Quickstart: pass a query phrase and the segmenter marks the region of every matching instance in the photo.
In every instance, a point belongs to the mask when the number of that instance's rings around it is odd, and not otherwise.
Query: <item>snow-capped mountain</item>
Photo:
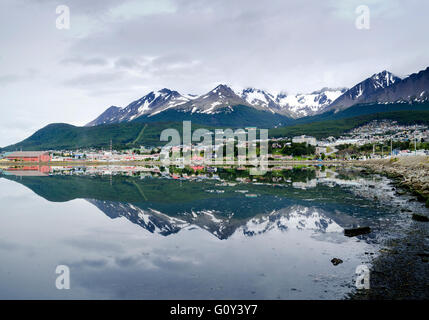
[[[397,81],[392,85],[386,88],[379,89],[373,94],[368,97],[365,102],[378,102],[382,103],[403,102],[422,102],[429,101],[429,67],[417,73],[412,74],[409,76],[399,81]]]
[[[372,102],[376,102],[371,100],[375,93],[379,91],[387,88],[402,80],[400,78],[387,71],[383,71],[375,74],[361,82],[345,92],[340,96],[331,104],[322,110],[323,112],[335,109],[336,110],[343,110],[355,104],[359,103]]]
[[[276,97],[272,94],[260,89],[251,88],[247,88],[239,92],[240,97],[244,100],[250,105],[254,106],[258,106],[259,108],[267,110],[273,113],[278,113],[280,110],[279,105],[275,101]]]
[[[86,126],[92,126],[132,121],[140,117],[144,121],[176,121],[180,118],[190,118],[194,115],[211,119],[222,118],[218,121],[208,121],[213,125],[223,125],[227,119],[230,126],[232,122],[242,123],[246,119],[246,125],[259,125],[278,126],[297,118],[315,115],[333,110],[337,111],[346,109],[356,104],[363,103],[420,102],[429,101],[429,67],[402,80],[388,71],[384,71],[375,74],[349,89],[343,88],[326,88],[306,94],[296,94],[288,95],[284,93],[273,94],[265,90],[254,88],[248,88],[236,92],[223,83],[207,93],[200,96],[183,95],[176,91],[165,88],[156,92],[151,92],[122,109],[113,105]],[[245,106],[265,112],[254,112],[248,108],[236,108],[236,106]],[[234,112],[238,118],[226,118]],[[166,115],[163,111],[172,110]]]
[[[194,113],[213,114],[218,113],[220,109],[229,109],[234,106],[240,105],[251,106],[249,103],[240,97],[229,87],[223,84],[222,84],[207,93],[192,100],[186,103],[177,106],[176,109],[181,111]]]
[[[275,100],[279,107],[280,113],[287,114],[294,118],[299,118],[316,114],[328,106],[340,96],[348,89],[344,88],[338,88],[334,89],[328,88],[322,88],[324,89],[307,94],[303,94],[289,95],[282,93],[278,94]]]
[[[94,126],[104,124],[110,124],[131,121],[143,115],[152,115],[177,106],[187,102],[191,100],[191,96],[184,96],[175,91],[164,88],[156,92],[151,92],[139,99],[130,103],[126,108],[111,107],[94,120],[87,124],[87,126]]]
[[[331,103],[347,90],[346,88],[342,88],[334,89],[326,88],[307,94],[288,95],[282,92],[276,95],[275,95],[264,90],[253,88],[247,88],[239,92],[239,95],[251,105],[270,112],[285,115],[294,118],[298,118],[313,115],[323,109]]]

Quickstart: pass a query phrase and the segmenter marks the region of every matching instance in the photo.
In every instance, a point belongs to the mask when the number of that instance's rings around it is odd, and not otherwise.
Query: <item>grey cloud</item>
[[[104,66],[108,64],[108,60],[98,57],[91,58],[79,57],[71,57],[63,59],[60,62],[64,64],[76,64],[84,66]]]
[[[0,78],[0,84],[6,85],[7,84],[19,81],[23,79],[24,79],[24,77],[19,75],[7,74],[9,75],[1,75]]]
[[[406,75],[425,68],[429,65],[429,44],[426,40],[429,21],[426,16],[429,9],[429,1],[367,0],[371,15],[371,30],[356,30],[355,25],[355,10],[362,0],[339,1],[301,0],[290,1],[278,0],[158,0],[120,0],[3,0],[0,4],[0,40],[3,45],[0,60],[0,94],[10,116],[0,119],[0,127],[25,119],[32,119],[32,126],[43,125],[48,121],[63,121],[82,124],[110,105],[126,105],[132,100],[156,88],[168,87],[186,93],[202,94],[218,83],[227,83],[236,87],[252,86],[271,91],[310,92],[325,87],[349,87],[378,71],[386,69],[399,75]],[[61,4],[70,5],[71,29],[67,31],[55,29],[55,6]],[[15,142],[31,133],[29,129],[24,134],[17,131],[0,137],[0,146]],[[40,75],[27,73],[29,67],[42,71]],[[43,115],[34,116],[34,109],[44,110]],[[22,114],[15,116],[11,109],[20,110]]]
[[[367,32],[356,30],[354,26],[354,7],[350,6],[340,10],[350,12],[352,17],[338,18],[338,14],[331,2],[309,1],[286,2],[282,1],[197,1],[199,2],[177,1],[178,13],[174,14],[119,21],[110,25],[104,32],[96,33],[75,43],[75,50],[91,53],[103,52],[109,56],[117,56],[123,53],[160,57],[178,52],[205,65],[207,70],[218,70],[209,74],[198,72],[199,83],[212,83],[222,77],[229,81],[244,82],[258,86],[266,85],[273,88],[299,91],[314,90],[325,85],[350,85],[371,73],[390,67],[401,68],[404,55],[411,48],[402,48],[400,39],[391,38],[392,28],[397,28],[396,23],[389,17],[378,15],[378,22],[374,17],[373,28]],[[411,29],[419,27],[409,20],[407,27]],[[113,38],[115,43],[120,45],[111,46]],[[385,59],[386,52],[390,53],[389,58]],[[392,51],[392,42],[397,43]],[[188,83],[188,90],[193,85]],[[402,37],[410,37],[403,33]],[[325,83],[327,79],[332,83]]]
[[[127,69],[140,68],[141,66],[141,64],[137,59],[133,58],[125,57],[121,57],[115,61],[115,67],[122,68],[129,68]]]
[[[25,73],[21,74],[10,74],[0,75],[0,84],[5,85],[6,85],[21,81],[30,80],[39,74],[38,70],[32,68],[28,68]]]
[[[119,72],[107,72],[102,72],[86,73],[65,81],[62,83],[67,86],[88,88],[86,87],[90,86],[95,86],[113,82],[120,80],[123,76],[123,74]]]
[[[43,6],[55,7],[59,5],[65,5],[69,6],[71,10],[76,11],[76,13],[92,15],[96,14],[105,13],[113,7],[121,3],[116,0],[97,0],[93,1],[81,0],[18,0],[26,5]]]

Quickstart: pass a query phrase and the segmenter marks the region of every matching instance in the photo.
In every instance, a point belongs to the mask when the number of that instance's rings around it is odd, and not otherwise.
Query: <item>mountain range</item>
[[[159,115],[154,119],[171,120],[158,116],[163,113],[174,110],[173,118],[177,119],[176,112],[180,112],[190,117],[201,115],[216,115],[234,112],[235,107],[247,107],[280,116],[278,123],[273,122],[274,126],[287,124],[284,118],[296,119],[320,114],[333,110],[337,111],[344,110],[356,104],[375,103],[424,102],[429,99],[429,68],[402,79],[385,70],[375,74],[350,88],[326,88],[307,94],[288,95],[282,92],[274,94],[264,90],[255,88],[247,88],[236,92],[226,85],[222,84],[205,94],[200,96],[183,95],[176,91],[165,88],[155,92],[153,91],[123,108],[112,106],[95,119],[86,125],[92,126],[133,121],[139,119],[144,122],[153,122],[152,117]]]
[[[104,147],[112,141],[116,148],[133,147],[143,144],[159,145],[159,134],[163,129],[171,127],[180,129],[182,120],[191,120],[194,127],[217,128],[243,128],[248,127],[269,128],[271,136],[289,136],[296,133],[313,135],[318,138],[332,135],[337,136],[350,129],[373,119],[389,119],[411,123],[429,123],[428,113],[429,107],[429,67],[417,73],[412,74],[402,79],[387,71],[374,74],[349,89],[343,88],[326,88],[307,94],[289,95],[283,92],[276,94],[260,89],[252,88],[236,91],[226,85],[222,84],[205,94],[198,96],[183,94],[167,88],[151,92],[123,108],[115,106],[109,107],[98,117],[82,128],[62,123],[51,124],[39,130],[23,141],[3,148],[3,150],[45,150],[90,147]]]
[[[166,111],[174,111],[193,116],[204,115],[218,115],[222,113],[230,113],[234,111],[237,106],[252,108],[256,110],[270,113],[279,116],[279,120],[285,117],[291,119],[314,115],[328,106],[335,100],[344,93],[347,89],[343,88],[335,89],[326,88],[307,94],[288,95],[284,93],[274,95],[261,89],[249,88],[236,92],[227,85],[222,84],[202,96],[183,95],[176,91],[165,88],[155,92],[151,92],[123,108],[115,106],[110,107],[95,119],[85,126],[94,126],[106,124],[111,124],[145,119],[145,121],[152,122],[159,119],[161,114],[165,115]],[[277,125],[286,124],[280,120],[273,125]],[[174,119],[178,116],[175,114]]]

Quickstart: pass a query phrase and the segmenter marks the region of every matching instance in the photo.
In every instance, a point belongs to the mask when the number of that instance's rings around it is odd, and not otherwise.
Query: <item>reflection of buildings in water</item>
[[[317,179],[313,179],[305,182],[292,182],[292,186],[295,188],[303,189],[304,190],[308,188],[313,188],[317,186]]]
[[[329,170],[328,170],[324,169],[326,170],[316,170],[316,177],[319,178],[323,178],[327,177],[328,173],[328,172],[333,173],[333,171]]]
[[[307,180],[306,182],[293,182],[292,185],[295,188],[303,189],[303,190],[316,187],[318,183],[322,183],[330,185],[328,181],[332,181],[339,180],[339,179],[334,178],[339,174],[334,171],[329,169],[324,169],[326,170],[315,170],[316,179]],[[333,186],[336,184],[332,184],[329,186]]]
[[[51,171],[51,167],[50,166],[46,166],[32,165],[33,166],[29,166],[11,167],[4,170],[3,169],[3,174],[8,175],[21,176],[48,176]]]

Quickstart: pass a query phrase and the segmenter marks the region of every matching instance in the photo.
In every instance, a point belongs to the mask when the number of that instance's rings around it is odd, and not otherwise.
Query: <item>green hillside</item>
[[[88,127],[78,127],[67,124],[51,124],[39,130],[31,136],[19,143],[4,148],[3,151],[24,150],[40,150],[63,149],[71,149],[91,147],[100,148],[106,148],[110,146],[110,141],[112,140],[113,147],[118,149],[143,145],[157,146],[166,144],[160,140],[160,135],[163,130],[169,128],[173,128],[178,130],[182,135],[182,130],[183,124],[179,122],[171,122],[167,123],[126,123]],[[192,129],[197,129],[203,127],[192,123]]]
[[[391,103],[387,104],[379,103],[357,104],[344,110],[338,112],[332,111],[327,112],[320,114],[296,119],[294,124],[308,123],[315,122],[330,120],[335,120],[344,119],[362,116],[371,114],[391,112],[402,111],[408,111],[412,112],[419,111],[424,111],[429,110],[429,102],[425,102],[423,103]]]
[[[250,114],[245,107],[228,114],[218,115],[196,115],[196,118],[186,118],[190,115],[174,112],[177,116],[176,122],[151,122],[155,119],[144,121],[145,119],[126,123],[88,127],[78,127],[67,124],[51,124],[39,130],[31,136],[19,143],[6,147],[2,151],[25,150],[71,149],[92,147],[99,148],[108,148],[111,140],[115,149],[134,147],[142,145],[157,146],[166,144],[160,141],[160,135],[163,130],[169,128],[177,129],[181,134],[182,130],[182,121],[192,119],[192,129],[206,128],[212,131],[217,127],[237,127],[232,125],[236,118],[238,113],[242,112],[241,127],[253,126],[260,111],[254,109]],[[269,129],[269,137],[290,137],[304,134],[321,138],[329,136],[338,136],[351,129],[373,120],[389,119],[398,121],[405,124],[419,123],[424,124],[429,124],[429,103],[416,105],[407,105],[403,104],[393,105],[379,105],[365,106],[362,112],[369,112],[369,110],[389,110],[399,108],[409,108],[406,110],[374,113],[355,116],[361,106],[355,106],[336,114],[332,112],[317,116],[292,121],[289,119],[291,125]],[[262,125],[257,125],[258,128],[269,128],[266,118],[261,120]],[[172,117],[173,113],[169,113],[168,118]],[[267,112],[263,112],[265,117]],[[233,117],[228,120],[228,116]],[[207,121],[212,117],[212,121]]]
[[[269,132],[270,137],[280,137],[284,136],[289,137],[306,134],[318,138],[322,138],[330,136],[334,136],[336,137],[354,128],[362,125],[374,120],[384,120],[382,119],[397,121],[403,124],[429,124],[429,110],[424,111],[415,111],[411,112],[407,111],[402,111],[378,113],[344,119],[320,121],[272,129]]]

